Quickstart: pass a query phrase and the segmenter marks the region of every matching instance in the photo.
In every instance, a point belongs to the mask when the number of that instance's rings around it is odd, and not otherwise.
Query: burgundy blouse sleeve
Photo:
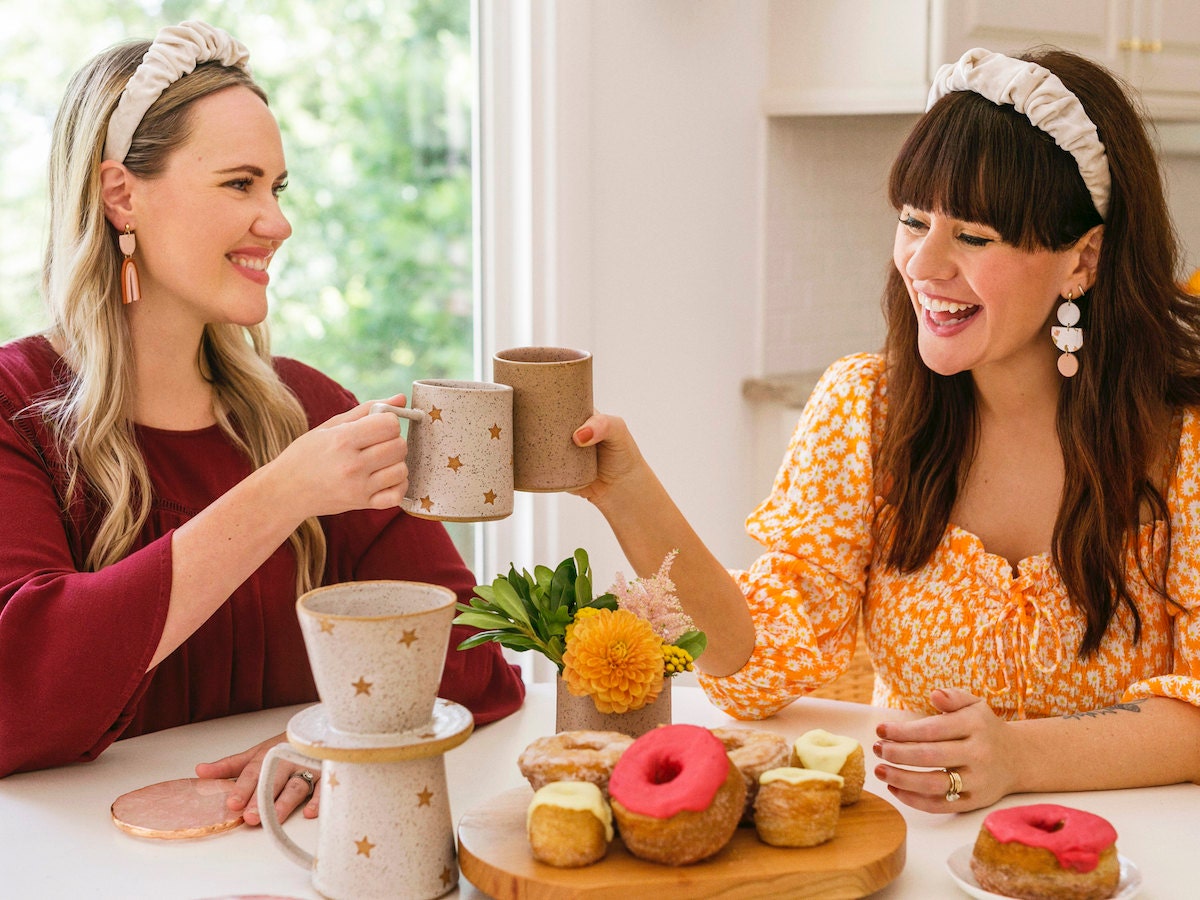
[[[21,417],[15,418],[10,399],[0,398],[0,487],[0,777],[19,770],[42,768],[94,758],[119,735],[147,681],[146,671],[165,622],[171,582],[171,534],[167,534],[123,560],[96,573],[85,573],[75,555],[79,540],[64,524],[51,473]]]

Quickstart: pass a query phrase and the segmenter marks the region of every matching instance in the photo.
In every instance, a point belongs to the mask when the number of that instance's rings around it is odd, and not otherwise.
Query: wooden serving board
[[[680,887],[687,898],[747,898],[771,895],[793,898],[858,898],[883,888],[899,874],[905,863],[906,826],[902,816],[888,801],[865,791],[857,804],[843,808],[834,839],[815,848],[789,849],[771,847],[759,841],[753,827],[740,827],[728,845],[713,858],[681,868],[654,864],[631,856],[617,836],[601,862],[577,869],[558,868],[536,862],[529,847],[526,830],[526,812],[533,795],[529,788],[514,788],[464,814],[458,826],[459,862],[463,875],[488,896],[502,900],[564,900],[570,898],[629,900],[631,887],[641,896]]]

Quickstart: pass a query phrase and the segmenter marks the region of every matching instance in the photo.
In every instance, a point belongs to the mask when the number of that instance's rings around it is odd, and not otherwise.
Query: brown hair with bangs
[[[1140,575],[1165,599],[1170,540],[1163,472],[1174,451],[1172,422],[1181,407],[1200,403],[1200,303],[1179,287],[1177,243],[1166,205],[1158,163],[1139,114],[1119,82],[1104,68],[1080,56],[1052,48],[1021,56],[1050,70],[1081,100],[1106,149],[1113,184],[1094,286],[1077,300],[1086,337],[1078,375],[1061,383],[1056,425],[1064,459],[1065,481],[1050,552],[1071,599],[1088,620],[1079,657],[1096,652],[1121,604],[1131,610],[1135,642],[1140,639],[1141,619],[1128,587],[1125,563],[1142,521],[1158,519],[1167,527],[1167,554],[1157,571],[1138,553]],[[1006,242],[1024,249],[1063,250],[1101,222],[1073,157],[1011,106],[1000,106],[970,91],[944,95],[915,125],[891,170],[888,189],[892,205],[936,212],[994,228]],[[909,572],[927,563],[946,532],[956,497],[973,459],[978,423],[971,373],[940,376],[925,367],[917,348],[917,322],[901,274],[892,267],[884,293],[889,409],[876,470],[877,492],[885,501],[877,522],[888,565]]]

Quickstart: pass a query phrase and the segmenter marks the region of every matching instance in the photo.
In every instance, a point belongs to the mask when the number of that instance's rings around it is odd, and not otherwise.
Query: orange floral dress
[[[1129,584],[1142,619],[1141,641],[1134,646],[1130,613],[1123,605],[1108,629],[1098,654],[1082,662],[1076,655],[1085,627],[1047,553],[1020,560],[1016,576],[1007,560],[987,552],[977,536],[951,525],[927,566],[904,574],[883,565],[871,525],[875,503],[872,469],[888,405],[884,361],[879,355],[861,354],[837,361],[822,377],[805,408],[769,497],[747,520],[747,531],[767,549],[748,571],[733,573],[746,597],[756,628],[756,646],[744,668],[728,677],[698,676],[716,706],[741,719],[763,719],[844,671],[854,652],[860,619],[876,673],[873,702],[879,706],[934,712],[927,698],[936,687],[960,687],[986,699],[997,714],[1008,719],[1065,715],[1156,694],[1200,706],[1200,615],[1186,613],[1160,599],[1142,579],[1130,551]],[[1168,588],[1173,598],[1193,612],[1200,603],[1200,410],[1184,410],[1177,464],[1167,495],[1172,534]],[[1138,538],[1158,566],[1166,553],[1165,526],[1147,522]]]

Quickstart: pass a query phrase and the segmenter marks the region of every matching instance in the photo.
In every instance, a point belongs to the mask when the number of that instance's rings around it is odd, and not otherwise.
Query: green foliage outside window
[[[70,74],[96,51],[127,38],[149,38],[161,26],[196,17],[228,30],[250,47],[252,72],[267,91],[282,131],[290,178],[282,203],[295,231],[271,267],[271,321],[274,352],[299,358],[326,372],[365,399],[409,392],[414,378],[471,377],[473,366],[471,107],[474,97],[470,37],[470,0],[199,0],[106,4],[41,0],[7,9],[5,34],[0,35],[0,342],[45,326],[38,282],[45,235],[45,171],[50,125]]]

